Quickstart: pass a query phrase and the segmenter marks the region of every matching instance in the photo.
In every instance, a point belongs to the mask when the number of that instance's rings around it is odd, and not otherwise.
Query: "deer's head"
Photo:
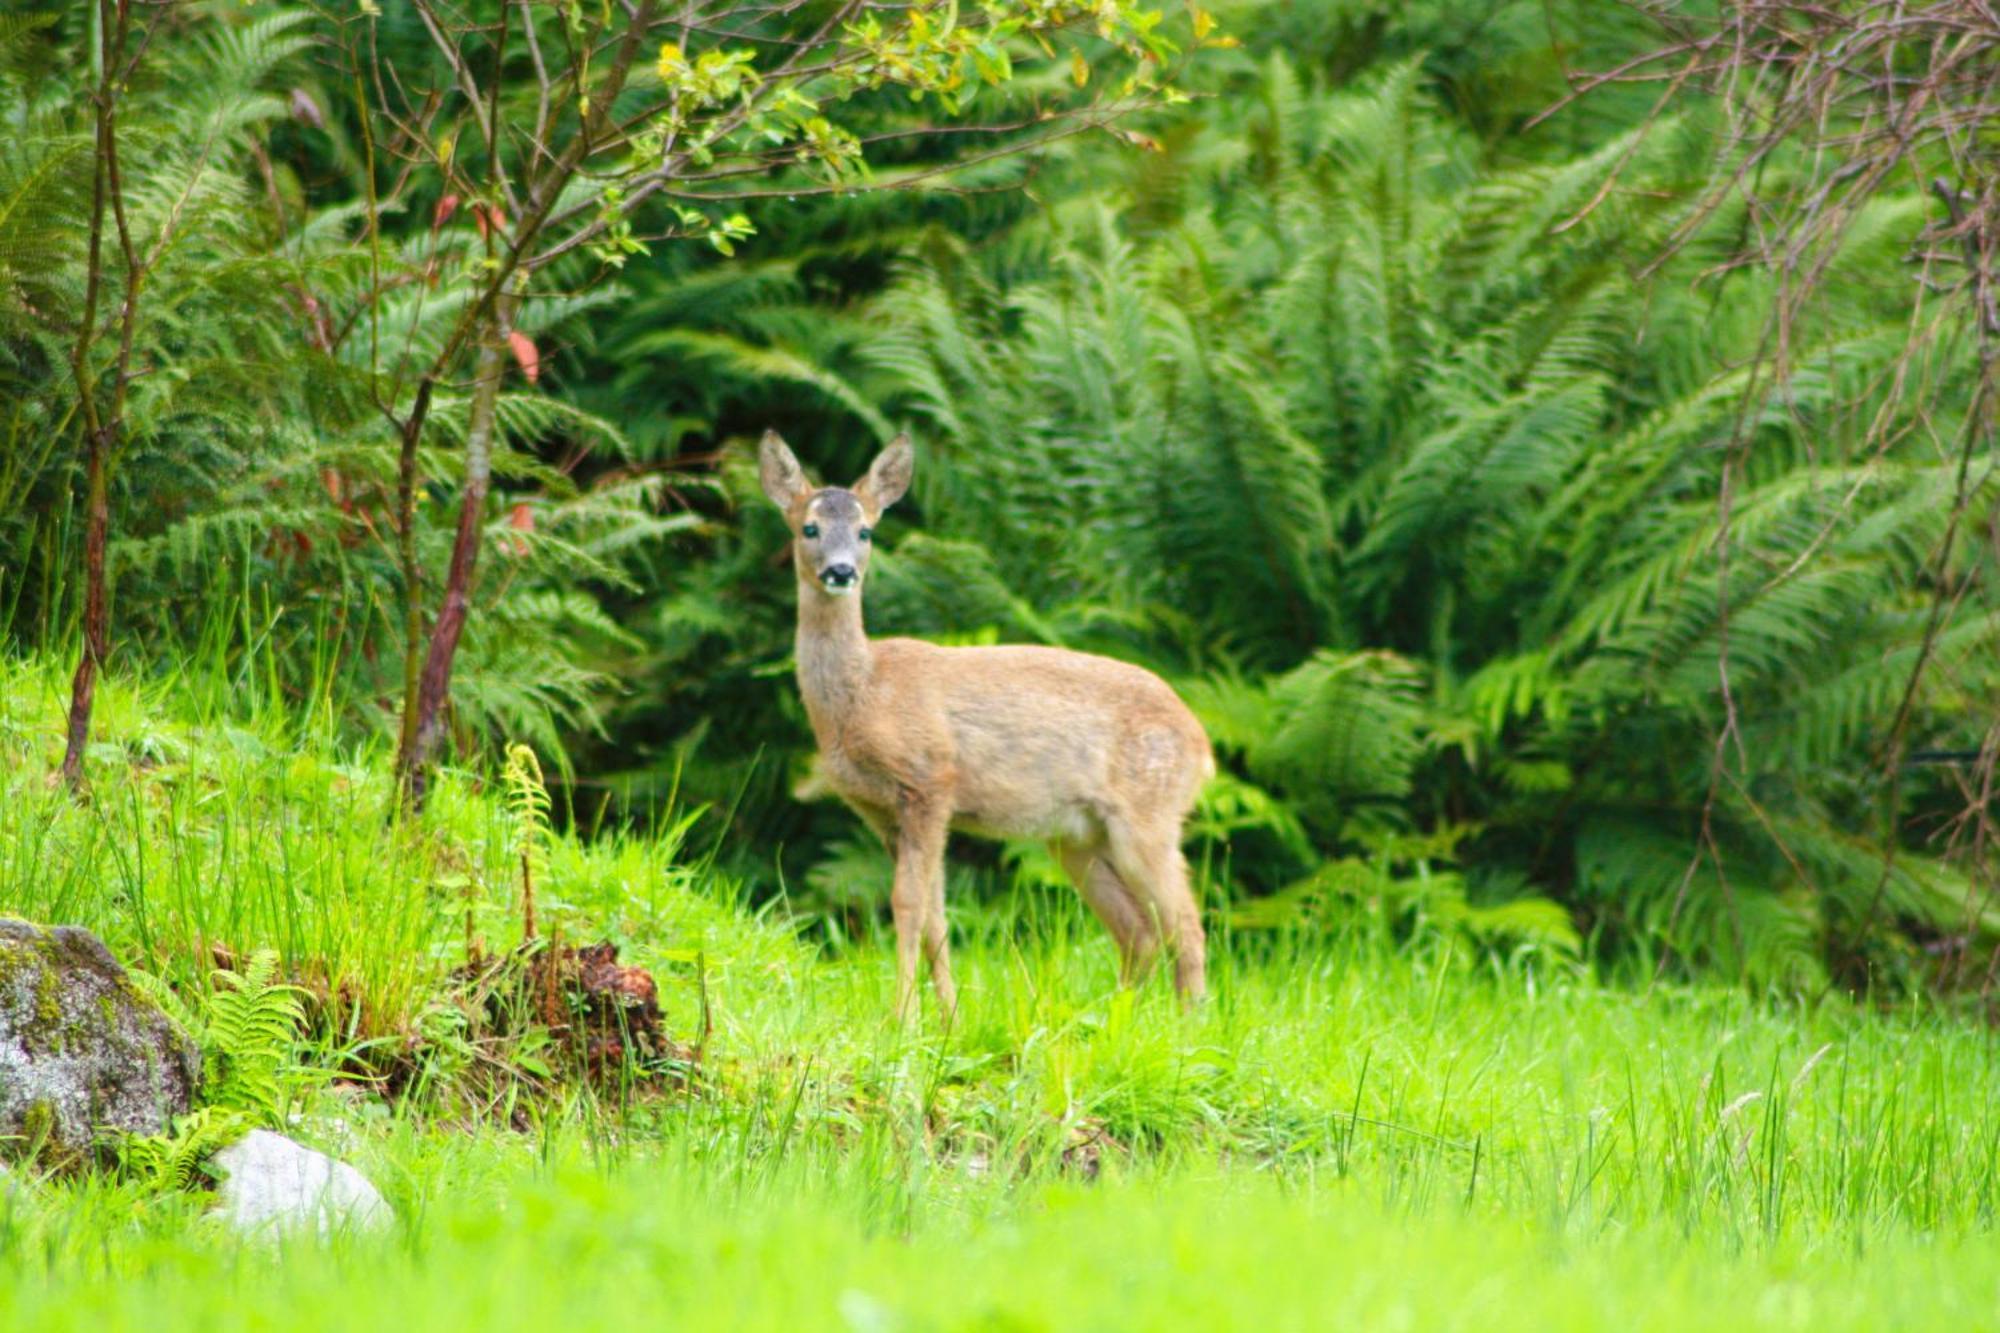
[[[766,431],[759,448],[760,480],[764,492],[785,514],[793,535],[792,550],[799,582],[825,595],[842,596],[859,591],[872,547],[872,530],[884,510],[905,494],[910,483],[915,455],[906,434],[897,436],[875,459],[864,477],[848,488],[812,486],[792,451],[775,432]]]

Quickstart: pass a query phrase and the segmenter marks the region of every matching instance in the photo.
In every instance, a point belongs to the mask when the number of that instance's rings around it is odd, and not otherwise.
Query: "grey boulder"
[[[269,1234],[312,1226],[323,1239],[338,1231],[370,1231],[393,1222],[393,1211],[372,1184],[352,1167],[273,1132],[257,1129],[212,1156],[210,1165],[222,1178],[217,1190],[216,1214],[234,1230],[248,1235]]]
[[[187,1112],[201,1073],[198,1048],[162,1011],[135,988],[123,968],[96,936],[78,927],[47,927],[0,917],[0,1153],[34,1152],[47,1165],[75,1165],[101,1130],[157,1135],[169,1128],[169,1117]]]

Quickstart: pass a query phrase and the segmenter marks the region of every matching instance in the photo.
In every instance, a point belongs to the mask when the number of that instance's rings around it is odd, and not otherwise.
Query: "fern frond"
[[[301,988],[275,981],[280,958],[273,950],[256,951],[241,972],[221,968],[211,974],[216,987],[206,1002],[205,1099],[210,1106],[238,1111],[269,1124],[282,1124],[287,1089],[285,1075],[304,1014],[299,997],[305,993]]]
[[[507,805],[513,820],[514,853],[521,865],[538,877],[546,873],[547,851],[552,835],[550,820],[551,801],[535,751],[527,745],[516,743],[508,746],[502,776]]]

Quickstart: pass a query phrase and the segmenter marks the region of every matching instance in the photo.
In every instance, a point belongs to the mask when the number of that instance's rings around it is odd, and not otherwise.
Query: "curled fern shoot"
[[[538,759],[533,749],[525,744],[516,743],[508,746],[503,776],[508,808],[514,820],[515,848],[521,870],[524,942],[536,939],[534,888],[537,873],[546,870],[546,850],[551,834],[549,820],[550,800]]]

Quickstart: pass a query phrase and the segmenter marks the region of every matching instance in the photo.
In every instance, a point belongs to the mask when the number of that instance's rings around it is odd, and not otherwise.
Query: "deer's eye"
[[[815,539],[819,537],[820,533],[819,526],[815,523],[809,523],[804,524],[801,530],[804,537],[808,539]]]
[[[858,532],[859,539],[863,542],[869,542],[872,538],[872,529],[868,527],[861,527]]]

